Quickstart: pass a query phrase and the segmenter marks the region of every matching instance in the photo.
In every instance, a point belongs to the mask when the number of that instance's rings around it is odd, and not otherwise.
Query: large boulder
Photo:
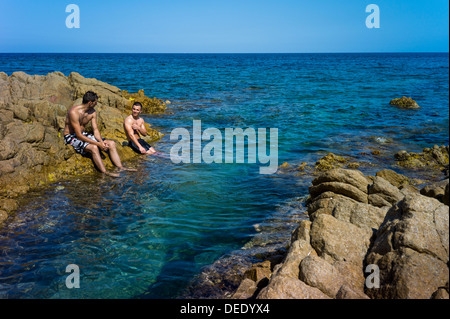
[[[315,250],[319,256],[330,262],[339,261],[345,261],[353,263],[362,267],[364,258],[370,243],[372,232],[354,225],[348,222],[341,221],[332,216],[325,214],[321,214],[313,221],[311,228],[311,245]],[[353,234],[350,236],[347,234]]]
[[[336,296],[340,289],[343,283],[343,280],[339,271],[332,265],[323,259],[317,256],[311,255],[303,259],[300,264],[299,279],[306,283],[308,285],[319,289],[327,295],[332,298]]]
[[[380,207],[390,206],[401,200],[404,196],[398,188],[394,186],[382,177],[376,176],[373,182],[369,188],[369,203],[375,206]]]
[[[308,212],[311,220],[314,221],[317,216],[321,214],[328,214],[333,216],[339,220],[351,223],[361,228],[378,229],[383,221],[389,207],[378,207],[371,205],[362,203],[348,197],[330,192],[323,193],[308,205]]]
[[[369,182],[369,179],[365,177],[363,173],[357,170],[341,169],[333,169],[324,174],[317,177],[312,181],[312,185],[316,186],[323,183],[332,182],[336,182],[341,183],[348,184],[355,187],[363,193],[367,194]]]
[[[69,75],[68,80],[70,84],[73,89],[73,100],[83,97],[84,93],[91,90],[95,87],[95,91],[99,97],[99,103],[112,107],[117,108],[124,108],[130,102],[122,96],[120,89],[114,86],[104,82],[99,81],[96,79],[91,79],[85,78],[76,72],[73,72]]]
[[[398,188],[399,188],[410,185],[415,183],[411,180],[409,178],[390,169],[384,169],[378,172],[377,171],[376,176],[380,177],[387,181],[394,186]]]
[[[443,203],[448,206],[449,206],[449,183],[447,183],[447,184],[444,191]]]
[[[420,190],[420,194],[430,197],[435,198],[442,202],[447,204],[448,206],[448,192],[447,195],[447,203],[446,200],[445,194],[449,184],[449,180],[447,177],[447,179],[437,182],[432,183],[426,186]]]
[[[269,285],[263,288],[259,294],[258,293],[257,299],[330,299],[330,297],[328,296],[319,289],[308,285],[302,281],[298,279],[289,277],[277,276],[271,280]]]
[[[439,288],[448,286],[449,274],[448,264],[449,254],[449,208],[435,199],[417,194],[409,194],[390,211],[385,222],[377,233],[375,242],[367,257],[367,264],[375,264],[379,267],[380,279],[380,289],[368,289],[367,294],[373,298],[396,298],[429,299]]]

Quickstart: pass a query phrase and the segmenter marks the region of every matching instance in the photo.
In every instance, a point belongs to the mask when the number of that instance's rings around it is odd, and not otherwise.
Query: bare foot
[[[170,155],[159,151],[155,151],[157,152],[153,153],[153,155],[163,158],[165,158],[170,159]]]
[[[120,171],[126,171],[137,172],[137,169],[134,169],[122,167],[118,169],[120,169]]]
[[[103,173],[106,175],[112,177],[117,177],[115,178],[120,177],[120,175],[116,173],[112,173],[107,171]]]

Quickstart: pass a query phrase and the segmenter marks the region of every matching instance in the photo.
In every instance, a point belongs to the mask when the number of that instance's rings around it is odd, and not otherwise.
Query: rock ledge
[[[122,125],[124,119],[129,113],[132,101],[124,97],[124,93],[118,88],[107,83],[92,79],[85,78],[74,71],[68,77],[60,72],[53,72],[45,76],[35,75],[29,75],[23,72],[15,72],[9,76],[5,72],[0,72],[0,224],[6,219],[9,214],[18,208],[16,198],[34,188],[66,178],[71,175],[91,173],[95,170],[91,159],[76,154],[72,148],[64,144],[62,133],[64,126],[67,110],[75,104],[79,104],[84,93],[90,89],[99,95],[99,102],[96,108],[98,112],[98,127],[103,137],[115,140],[121,159],[126,161],[137,156],[129,147],[124,147],[126,138]],[[152,141],[160,138],[162,134],[147,126],[149,134],[148,140]],[[113,167],[107,156],[105,161],[106,167]],[[154,108],[155,112],[162,112],[164,107]],[[140,92],[137,98],[142,99],[148,99]],[[125,96],[130,95],[126,91]]]

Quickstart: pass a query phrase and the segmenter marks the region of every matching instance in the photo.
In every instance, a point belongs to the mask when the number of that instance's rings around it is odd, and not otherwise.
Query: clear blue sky
[[[69,0],[65,1],[33,0],[0,0],[0,52],[118,52],[181,53],[302,52],[449,52],[449,0],[243,0],[125,0],[121,1]],[[65,22],[68,15],[65,11],[66,6],[72,3],[80,7],[80,29],[67,29]],[[365,22],[369,13],[365,12],[366,6],[373,3],[380,7],[380,29],[367,29]]]

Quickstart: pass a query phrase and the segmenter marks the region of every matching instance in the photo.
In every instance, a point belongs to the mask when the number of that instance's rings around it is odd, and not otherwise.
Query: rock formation
[[[404,97],[400,98],[392,99],[390,102],[391,105],[397,106],[401,108],[410,109],[415,109],[419,108],[419,106],[412,98],[403,96]]]
[[[314,179],[309,190],[308,211],[310,221],[302,221],[292,235],[290,247],[283,261],[265,269],[273,269],[272,273],[264,272],[264,276],[255,277],[247,276],[235,294],[234,298],[303,299],[326,299],[331,298],[344,299],[393,298],[448,298],[449,260],[449,215],[448,198],[441,196],[442,202],[435,198],[423,195],[417,190],[409,185],[408,178],[389,170],[380,171],[376,176],[366,176],[358,170],[337,168],[325,172]],[[379,287],[365,283],[371,273],[370,269],[379,269]],[[448,180],[441,183],[445,187],[448,197]]]
[[[448,299],[448,290],[449,270],[448,266],[449,252],[449,208],[435,199],[415,194],[406,194],[406,196],[391,209],[384,223],[377,233],[374,243],[367,256],[367,264],[378,264],[380,276],[380,289],[367,289],[367,294],[373,298],[394,299],[429,299],[438,294],[446,293]]]
[[[88,79],[74,72],[67,76],[58,71],[45,76],[29,75],[23,72],[16,72],[9,76],[0,71],[0,223],[7,218],[8,214],[17,209],[17,202],[15,198],[33,188],[53,182],[74,174],[91,173],[95,169],[91,160],[75,153],[71,147],[65,146],[62,134],[67,110],[76,103],[80,103],[82,97],[86,91],[91,90],[97,93],[99,97],[99,102],[96,108],[98,112],[98,127],[103,137],[115,140],[121,158],[125,161],[137,155],[129,148],[122,145],[126,140],[122,125],[124,118],[130,113],[126,110],[131,108],[131,101],[123,96],[122,91],[116,87],[94,79]],[[161,134],[147,126],[150,141],[160,138]],[[107,166],[112,167],[108,157],[104,160]]]
[[[127,99],[132,103],[136,102],[140,102],[142,105],[142,112],[145,114],[149,114],[164,113],[166,108],[166,104],[170,104],[170,101],[163,102],[161,99],[155,98],[150,98],[146,96],[144,90],[140,90],[136,93],[130,93],[124,90],[122,92],[122,96]]]
[[[344,168],[355,169],[359,168],[361,164],[349,158],[337,155],[333,153],[328,153],[328,154],[320,158],[314,165],[304,162],[299,165],[290,165],[289,163],[285,162],[280,165],[277,172],[278,174],[291,173],[295,173],[296,176],[305,175],[317,175],[335,168]]]
[[[431,148],[424,148],[422,153],[408,152],[403,150],[396,153],[395,156],[396,164],[399,166],[410,169],[432,169],[437,171],[442,170],[448,178],[449,160],[449,146],[441,146],[435,145]]]

